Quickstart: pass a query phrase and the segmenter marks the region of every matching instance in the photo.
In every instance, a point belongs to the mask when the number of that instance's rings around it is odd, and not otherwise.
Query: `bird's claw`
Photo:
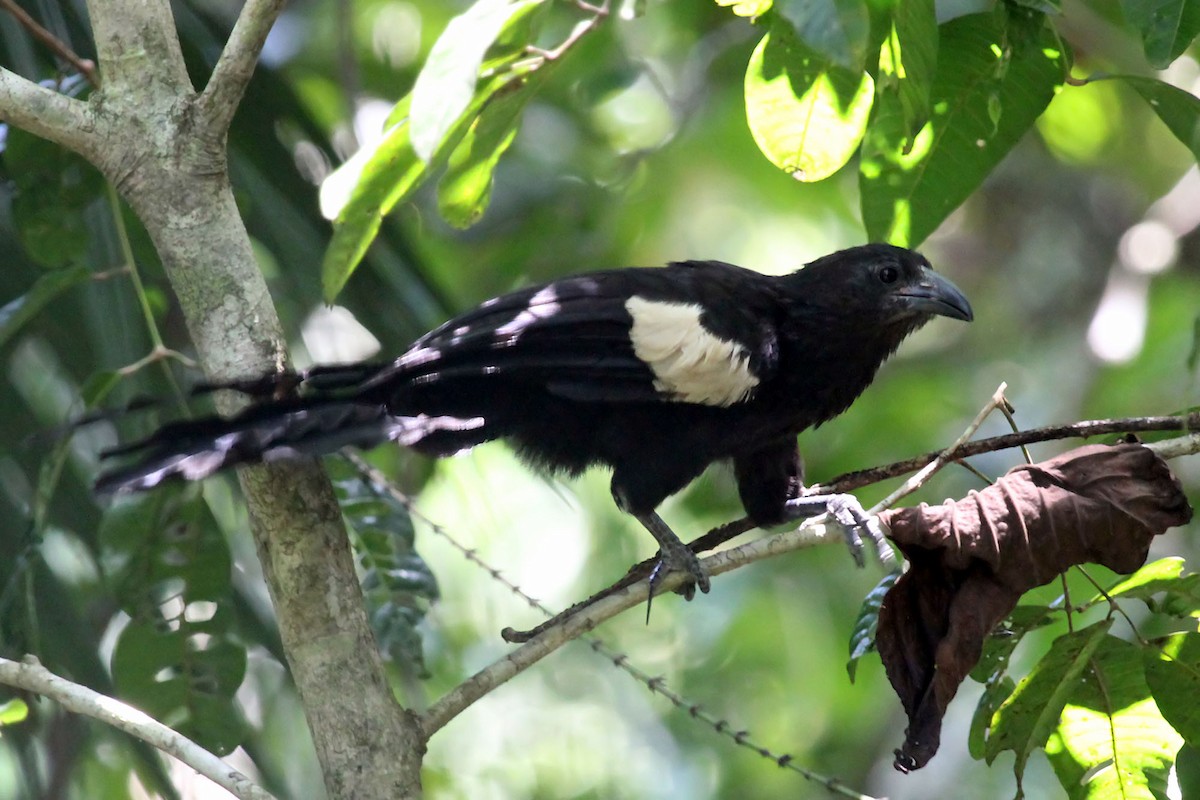
[[[649,577],[649,582],[652,596],[658,584],[667,574],[674,571],[686,573],[690,578],[676,590],[687,600],[692,600],[698,587],[702,593],[708,593],[710,589],[710,580],[697,555],[684,544],[679,543],[679,548],[662,548],[657,561]]]
[[[881,563],[888,567],[894,560],[895,556],[883,533],[877,517],[868,514],[854,495],[846,494],[813,495],[805,496],[788,501],[787,508],[789,516],[793,519],[806,518],[827,512],[843,529],[846,541],[856,564],[860,568],[865,566],[864,549],[860,531],[864,532],[872,544]]]

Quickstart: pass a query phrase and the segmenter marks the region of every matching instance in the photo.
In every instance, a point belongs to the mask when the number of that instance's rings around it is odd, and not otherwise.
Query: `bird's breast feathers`
[[[634,295],[624,305],[632,320],[629,335],[635,355],[653,371],[655,389],[673,400],[712,406],[725,407],[747,399],[760,381],[750,367],[750,353],[742,343],[723,338],[705,327],[701,320],[704,310],[700,305],[647,299]]]

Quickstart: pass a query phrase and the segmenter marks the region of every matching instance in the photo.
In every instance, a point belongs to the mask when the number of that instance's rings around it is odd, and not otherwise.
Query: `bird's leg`
[[[710,588],[710,581],[697,556],[687,545],[683,543],[657,513],[651,512],[635,516],[658,542],[660,550],[658,561],[649,577],[651,599],[657,582],[669,571],[678,571],[687,573],[692,580],[681,588],[685,598],[691,600],[696,587],[706,594]],[[649,615],[649,600],[647,612]]]
[[[894,561],[894,553],[887,543],[876,517],[867,514],[856,497],[850,494],[816,494],[797,497],[786,501],[785,514],[789,520],[803,519],[827,513],[843,528],[846,540],[856,564],[860,567],[864,567],[863,544],[858,531],[864,531],[873,544],[880,562],[886,565]]]

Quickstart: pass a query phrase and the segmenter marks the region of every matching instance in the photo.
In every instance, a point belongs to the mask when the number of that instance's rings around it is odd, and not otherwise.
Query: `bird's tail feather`
[[[145,439],[101,454],[103,458],[131,456],[135,462],[106,472],[97,479],[96,490],[103,493],[148,489],[172,477],[197,480],[229,466],[327,454],[347,445],[369,447],[390,440],[421,449],[422,440],[454,442],[459,450],[490,438],[483,419],[428,415],[396,416],[380,404],[338,400],[296,399],[286,404],[274,403],[251,407],[232,418],[209,417],[172,423]]]

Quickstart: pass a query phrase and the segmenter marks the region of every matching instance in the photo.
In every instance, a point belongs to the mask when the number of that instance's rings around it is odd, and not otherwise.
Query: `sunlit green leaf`
[[[1143,678],[1141,649],[1123,640],[1106,636],[1088,658],[1085,669],[1070,687],[1057,728],[1046,744],[1046,753],[1070,800],[1098,800],[1110,798],[1154,800],[1167,797],[1167,776],[1173,759],[1183,740],[1163,717]]]
[[[487,104],[450,156],[446,172],[439,185],[439,210],[446,220],[457,227],[465,228],[475,223],[486,209],[490,198],[495,167],[515,137],[521,113],[535,90],[533,86],[519,87],[514,85],[513,89],[502,92]]]
[[[378,143],[361,151],[327,179],[322,188],[322,207],[326,214],[337,211],[333,235],[323,260],[322,282],[325,301],[332,303],[360,262],[378,231],[384,217],[397,204],[409,196],[433,174],[458,144],[486,104],[501,90],[519,91],[524,82],[522,76],[510,72],[502,74],[483,83],[454,127],[442,140],[434,158],[428,163],[417,157],[411,143],[408,121],[402,121],[390,128]],[[327,195],[325,187],[335,180]],[[338,205],[341,196],[345,201]]]
[[[1177,582],[1181,575],[1186,562],[1181,557],[1166,557],[1144,565],[1134,573],[1120,580],[1106,591],[1107,596],[1115,598],[1126,595],[1143,598],[1168,588]],[[1103,594],[1098,593],[1091,598],[1090,602],[1095,603],[1105,599]]]
[[[1141,35],[1146,56],[1151,65],[1162,70],[1184,52],[1200,31],[1200,3],[1195,0],[1122,0],[1121,5],[1129,22]]]
[[[0,347],[4,346],[15,334],[53,300],[64,292],[87,281],[90,273],[84,266],[48,272],[37,279],[29,291],[0,307]]]
[[[485,55],[505,27],[517,16],[534,10],[543,0],[478,0],[467,11],[451,20],[433,47],[413,87],[411,114],[411,139],[413,151],[422,161],[430,162],[446,137],[456,125],[476,94],[476,86]]]
[[[1016,687],[1014,680],[1007,675],[999,675],[987,683],[974,712],[968,735],[968,749],[971,756],[976,759],[984,759],[987,749],[987,743],[995,713],[1012,694]]]
[[[27,705],[21,698],[13,698],[0,705],[0,727],[21,723],[27,719],[29,710]]]
[[[1196,704],[1196,698],[1200,697],[1200,633],[1188,632],[1175,634],[1160,641],[1157,648],[1146,648],[1143,652],[1144,656],[1145,678],[1163,715],[1191,746],[1200,746],[1200,704]]]
[[[1130,86],[1145,100],[1177,139],[1189,148],[1195,158],[1200,162],[1200,99],[1188,92],[1159,80],[1136,76],[1115,76],[1120,80]]]
[[[898,576],[898,573],[889,573],[865,597],[851,633],[849,659],[846,666],[851,682],[855,680],[858,662],[869,653],[875,651],[875,640],[878,623],[879,611],[887,592],[894,584]]]
[[[777,166],[799,180],[809,182],[822,180],[839,170],[855,152],[864,132],[872,101],[872,79],[864,73],[853,73],[825,61],[796,41],[783,29],[777,28],[760,42],[751,58],[746,75],[745,94],[749,127],[761,150]]]
[[[930,93],[937,63],[938,31],[933,0],[908,0],[895,4],[890,29],[881,46],[876,90],[877,96],[887,93],[895,95],[894,101],[901,112],[904,123],[904,133],[910,143],[915,135],[928,120]]]
[[[1087,666],[1092,654],[1105,639],[1112,622],[1106,621],[1060,637],[994,714],[984,756],[990,764],[1004,750],[1013,750],[1016,755],[1014,771],[1020,781],[1029,756],[1044,744],[1058,724],[1061,711],[1075,689],[1078,679]]]
[[[774,14],[788,23],[798,39],[821,60],[853,73],[859,73],[864,68],[870,20],[866,3],[862,0],[776,0],[773,7]]]
[[[1018,605],[1006,620],[999,625],[985,640],[979,661],[971,671],[969,676],[980,682],[986,682],[995,677],[997,673],[1007,668],[1009,659],[1017,646],[1026,634],[1051,623],[1054,619],[1054,613],[1044,606],[1030,605]]]
[[[1065,66],[1064,46],[1039,14],[1001,4],[994,12],[960,17],[943,25],[931,98],[932,118],[911,142],[905,133],[905,112],[898,97],[883,94],[876,105],[864,144],[860,170],[863,218],[869,238],[915,247],[967,198],[1032,125],[1062,83]]]
[[[774,0],[716,0],[717,4],[724,7],[729,7],[733,13],[739,16],[754,18],[760,16],[768,11],[772,6]]]

